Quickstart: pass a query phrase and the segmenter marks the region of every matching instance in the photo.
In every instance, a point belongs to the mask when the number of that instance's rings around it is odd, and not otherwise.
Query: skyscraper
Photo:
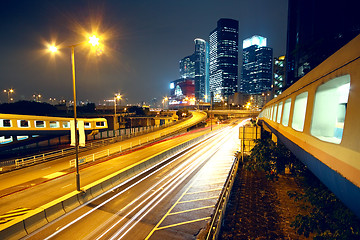
[[[346,0],[341,2],[324,0],[289,0],[288,9],[288,23],[287,40],[286,63],[286,87],[288,87],[298,80],[355,37],[360,33],[360,21],[358,5],[358,0]]]
[[[256,35],[243,41],[243,60],[242,71],[239,90],[242,92],[250,94],[260,94],[267,91],[271,89],[272,81],[272,64],[273,52],[272,48],[266,46],[267,44],[267,39],[261,36],[256,36]]]
[[[195,96],[197,100],[204,100],[205,95],[207,95],[208,83],[208,74],[207,53],[208,49],[206,41],[197,37],[194,41],[195,43],[195,50],[193,54],[184,58],[180,60],[180,77],[183,79],[191,79],[195,80]]]
[[[214,102],[220,102],[223,97],[226,100],[237,91],[238,85],[238,25],[239,27],[238,21],[231,19],[226,19],[222,18],[217,23],[217,28],[210,33],[209,50],[209,74],[210,92],[214,97]]]
[[[274,58],[273,75],[273,96],[276,97],[280,94],[281,94],[285,86],[285,56],[279,56],[281,57]]]

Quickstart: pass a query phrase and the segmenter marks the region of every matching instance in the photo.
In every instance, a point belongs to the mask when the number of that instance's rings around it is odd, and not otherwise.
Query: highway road
[[[234,151],[239,150],[238,125],[231,125],[221,129],[204,141],[168,159],[159,165],[114,188],[47,225],[25,238],[26,239],[153,239],[193,239],[206,225],[209,220],[233,162]]]
[[[69,161],[75,157],[71,156],[6,173],[0,175],[0,180],[2,184],[0,186],[0,215],[4,215],[8,212],[18,208],[29,210],[34,209],[38,207],[62,196],[74,190],[75,186],[74,168],[69,168]],[[112,148],[121,149],[131,149],[129,151],[116,154],[110,156],[86,165],[81,165],[80,177],[82,186],[93,182],[143,159],[154,155],[161,151],[171,148],[177,144],[198,136],[205,132],[195,132],[191,134],[186,134],[175,138],[171,138],[146,145],[148,139],[158,138],[160,136],[175,130],[189,123],[186,121],[177,126],[173,126],[168,129],[163,129],[159,132],[154,132],[136,137],[111,145]],[[194,111],[192,121],[197,121],[205,115]],[[102,148],[92,150],[81,155],[89,154],[98,151],[102,151],[110,148],[107,146]],[[129,148],[135,146],[138,142],[146,144],[139,149]]]

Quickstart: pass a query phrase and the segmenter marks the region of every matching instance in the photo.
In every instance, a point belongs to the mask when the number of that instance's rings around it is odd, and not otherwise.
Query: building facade
[[[356,0],[346,0],[342,2],[323,0],[289,0],[288,7],[288,20],[287,41],[286,64],[286,87],[288,87],[298,80],[355,37],[360,33],[360,23],[359,10],[356,6],[360,3]]]
[[[272,83],[273,96],[276,97],[280,94],[281,94],[284,89],[285,85],[285,56],[279,56],[281,57],[274,58],[273,71],[273,85]]]
[[[267,44],[267,39],[263,37],[259,36],[254,36],[244,40],[243,43],[243,57],[242,72],[239,87],[240,92],[251,94],[260,94],[267,91],[271,89],[272,81],[272,64],[273,52],[272,48],[266,46]]]
[[[217,28],[210,33],[209,39],[209,75],[210,93],[213,97],[214,102],[219,102],[223,99],[226,100],[237,91],[238,85],[238,31],[239,25],[238,21],[231,19],[220,19],[217,23]]]
[[[208,94],[208,88],[209,83],[208,72],[208,62],[207,58],[208,54],[208,45],[206,41],[197,37],[194,41],[195,43],[195,50],[193,54],[184,58],[180,60],[180,75],[181,79],[193,79],[195,82],[195,98],[198,100],[206,100],[205,96]]]

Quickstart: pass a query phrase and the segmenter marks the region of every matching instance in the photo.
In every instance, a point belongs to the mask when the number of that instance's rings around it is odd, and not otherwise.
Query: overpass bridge
[[[256,117],[259,115],[260,111],[256,110],[244,110],[218,109],[211,109],[213,110],[209,110],[205,111],[208,115],[213,117],[216,116],[221,116],[236,117],[241,118]]]
[[[360,34],[357,37],[331,56],[276,98],[265,105],[259,116],[259,120],[267,130],[274,134],[344,203],[360,218],[360,143],[359,139],[360,133],[359,119],[360,115]]]
[[[44,144],[47,146],[69,143],[70,131],[70,122],[73,118],[38,116],[10,114],[0,114],[0,147],[3,151],[21,147],[24,146],[36,146],[37,149],[39,142],[44,148]],[[84,130],[86,135],[88,135],[87,139],[96,139],[116,137],[120,137],[121,135],[140,134],[143,132],[155,131],[167,127],[186,121],[188,123],[182,126],[189,128],[206,120],[206,113],[202,112],[196,113],[194,118],[192,116],[192,120],[186,119],[180,121],[163,124],[164,125],[141,127],[134,127],[125,129],[113,130],[108,130],[108,123],[106,117],[88,118],[77,118],[77,121],[84,123]]]

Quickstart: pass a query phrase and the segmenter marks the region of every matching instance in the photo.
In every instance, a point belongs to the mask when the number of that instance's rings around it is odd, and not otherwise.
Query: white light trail
[[[63,231],[79,221],[90,214],[119,196],[125,192],[138,184],[148,178],[154,174],[167,166],[187,153],[183,153],[168,163],[141,179],[131,185],[103,202],[81,216],[72,221],[52,234],[45,238],[45,240],[47,240],[53,237],[54,237]],[[93,199],[87,203],[83,205],[76,209],[79,209],[86,206],[111,191],[121,186],[122,186],[136,178],[145,172],[155,168],[159,165],[165,161],[169,159],[170,158],[167,158],[160,163],[150,168],[145,171],[138,174],[133,177],[114,187]],[[206,141],[216,134],[214,133],[206,139]],[[157,183],[153,186],[155,187],[161,183],[161,181]],[[192,146],[187,147],[184,151],[189,148],[193,146],[194,144],[190,145]]]

